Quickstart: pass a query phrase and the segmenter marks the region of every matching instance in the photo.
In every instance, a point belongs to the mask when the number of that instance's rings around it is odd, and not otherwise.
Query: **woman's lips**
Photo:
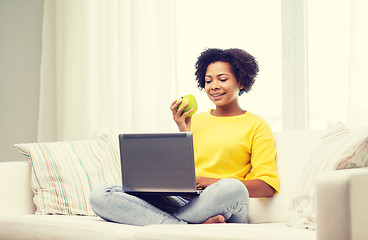
[[[212,98],[216,101],[220,100],[221,99],[224,94],[225,96],[225,92],[223,93],[215,93],[217,94],[211,93]]]

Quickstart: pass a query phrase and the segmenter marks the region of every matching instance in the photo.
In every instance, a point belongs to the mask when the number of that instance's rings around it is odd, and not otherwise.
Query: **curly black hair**
[[[245,92],[249,92],[251,89],[254,83],[259,70],[257,61],[254,57],[247,52],[241,49],[236,48],[226,49],[210,48],[205,50],[204,50],[198,58],[195,67],[196,71],[195,72],[198,89],[199,87],[202,91],[205,87],[205,76],[207,69],[208,65],[215,62],[225,62],[230,64],[232,73],[235,75],[236,79],[244,88],[240,89],[239,96]]]

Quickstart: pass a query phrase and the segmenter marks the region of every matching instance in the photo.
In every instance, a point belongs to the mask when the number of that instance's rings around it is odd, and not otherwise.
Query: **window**
[[[194,79],[194,63],[199,53],[208,47],[230,48],[235,47],[244,49],[257,58],[260,68],[260,72],[252,91],[240,97],[242,107],[264,117],[275,131],[299,129],[326,129],[338,121],[347,122],[348,105],[350,28],[350,0],[335,1],[331,0],[305,0],[301,1],[287,0],[261,0],[257,1],[247,0],[199,0],[176,1],[177,51],[177,66],[178,90],[179,94],[193,93],[199,101],[199,111],[205,111],[213,106],[205,94],[197,89]]]
[[[346,123],[347,119],[348,100],[349,60],[350,34],[350,0],[337,1],[331,0],[326,0],[322,1],[316,0],[308,0],[308,71],[309,93],[309,129],[324,129],[328,128],[337,121]]]
[[[276,0],[230,0],[226,1],[220,0],[188,0],[184,1],[176,1],[177,51],[177,63],[178,93],[184,95],[192,92],[198,100],[199,107],[198,111],[206,111],[214,107],[204,92],[200,92],[197,88],[194,75],[194,65],[199,54],[206,48],[242,48],[257,58],[260,67],[260,71],[253,89],[247,94],[243,94],[240,98],[240,103],[243,108],[263,117],[268,121],[275,132],[282,129],[282,79],[281,72],[282,68],[281,55],[281,2]]]

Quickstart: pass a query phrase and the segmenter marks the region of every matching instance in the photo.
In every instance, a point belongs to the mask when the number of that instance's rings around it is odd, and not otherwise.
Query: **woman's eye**
[[[223,82],[227,80],[228,79],[220,79],[220,81],[224,81]]]
[[[205,80],[206,85],[207,84],[211,83],[211,80]]]

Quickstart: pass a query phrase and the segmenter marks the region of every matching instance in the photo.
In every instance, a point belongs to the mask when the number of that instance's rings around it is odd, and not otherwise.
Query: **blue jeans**
[[[206,188],[202,194],[191,199],[177,196],[146,196],[138,197],[124,193],[121,186],[104,186],[94,189],[90,197],[90,202],[95,213],[102,218],[109,221],[140,226],[154,224],[174,224],[201,223],[214,216],[221,215],[225,217],[226,222],[239,223],[247,223],[249,196],[247,189],[243,183],[235,179],[222,179]]]

